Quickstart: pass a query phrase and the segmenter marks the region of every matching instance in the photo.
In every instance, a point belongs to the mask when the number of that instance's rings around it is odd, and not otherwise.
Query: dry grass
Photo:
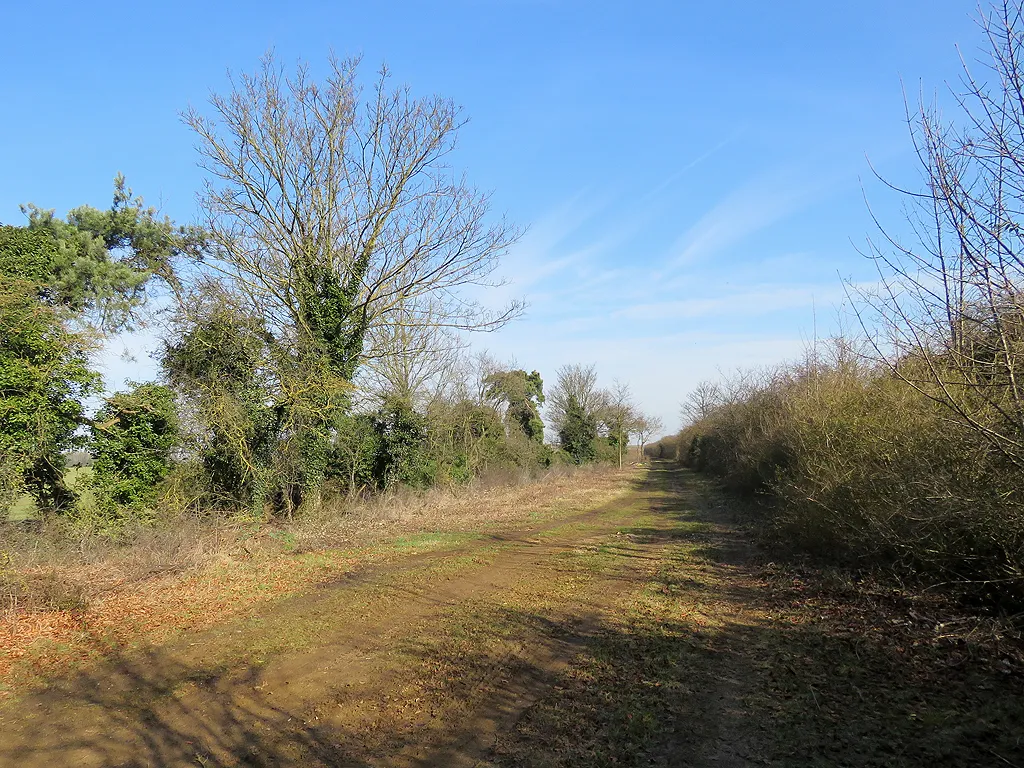
[[[400,493],[363,501],[325,505],[323,509],[286,525],[240,520],[200,520],[185,518],[134,533],[128,544],[120,544],[52,522],[36,532],[11,525],[0,529],[0,693],[19,679],[70,666],[106,652],[111,647],[158,640],[176,633],[204,628],[360,567],[410,554],[395,543],[408,533],[452,533],[503,529],[598,505],[626,491],[628,473],[597,469],[552,472],[531,481],[526,477],[488,478],[458,490]]]
[[[315,551],[329,548],[372,545],[382,539],[413,532],[429,530],[443,532],[499,530],[533,519],[540,519],[574,507],[596,505],[621,492],[621,474],[604,467],[573,468],[560,467],[533,479],[526,473],[493,473],[482,477],[469,485],[449,489],[437,488],[419,492],[403,489],[361,501],[328,503],[322,509],[296,521],[289,528],[298,551]]]
[[[861,567],[884,567],[931,585],[943,584],[959,589],[967,600],[1019,612],[1024,606],[1024,524],[1020,467],[994,449],[979,431],[881,367],[847,355],[839,345],[832,360],[809,355],[803,362],[739,378],[722,390],[721,401],[706,416],[679,434],[680,458],[691,467],[717,475],[729,490],[770,501],[761,508],[780,551],[807,553]]]
[[[232,548],[243,529],[238,523],[226,522],[211,524],[185,518],[157,528],[137,530],[130,538],[130,544],[119,544],[101,536],[64,524],[58,520],[50,520],[35,528],[26,528],[19,524],[0,525],[0,611],[46,610],[60,607],[60,598],[49,600],[50,593],[40,586],[55,580],[79,595],[79,608],[113,590],[167,573],[179,573],[204,564],[219,553]]]

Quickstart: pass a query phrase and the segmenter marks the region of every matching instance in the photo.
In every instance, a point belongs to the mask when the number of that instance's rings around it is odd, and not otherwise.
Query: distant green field
[[[84,487],[85,482],[92,474],[92,467],[72,467],[65,473],[65,481],[70,488],[79,492],[81,505],[87,507],[94,502],[92,490]],[[8,512],[7,517],[9,521],[18,521],[35,519],[39,518],[39,510],[33,498],[27,493],[21,495]]]
[[[30,495],[26,494],[22,494],[10,509],[8,513],[8,520],[15,521],[34,519],[38,516],[38,509],[34,501]]]

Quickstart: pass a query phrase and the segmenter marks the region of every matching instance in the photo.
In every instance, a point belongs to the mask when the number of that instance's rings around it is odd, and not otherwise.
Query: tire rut
[[[404,556],[400,561],[370,566],[302,595],[276,603],[254,626],[241,626],[234,622],[167,645],[116,655],[88,672],[58,681],[26,698],[5,720],[0,765],[36,766],[181,765],[467,765],[515,715],[542,693],[547,681],[569,661],[597,612],[577,611],[558,632],[534,635],[529,668],[495,692],[485,679],[486,694],[472,694],[480,709],[461,724],[428,722],[406,734],[374,734],[380,698],[401,689],[410,674],[394,651],[406,637],[430,630],[442,615],[470,602],[491,601],[544,573],[557,582],[551,563],[560,553],[589,548],[623,523],[615,518],[623,507],[639,502],[635,491],[605,505],[520,530],[489,535],[454,549]],[[308,635],[300,648],[280,650],[257,662],[222,662],[225,647],[300,627]],[[602,598],[632,585],[606,583]],[[358,737],[347,744],[338,742],[339,728]],[[445,569],[456,560],[463,561],[451,573]],[[589,527],[584,537],[575,529]]]

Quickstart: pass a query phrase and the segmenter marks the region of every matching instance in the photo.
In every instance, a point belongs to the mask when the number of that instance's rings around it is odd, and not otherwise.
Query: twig
[[[814,689],[813,686],[808,686],[817,709],[820,711],[821,709],[816,697],[816,694]]]
[[[990,748],[988,750],[991,754],[1004,763],[1015,768],[1020,768],[1015,764],[1000,755]]]

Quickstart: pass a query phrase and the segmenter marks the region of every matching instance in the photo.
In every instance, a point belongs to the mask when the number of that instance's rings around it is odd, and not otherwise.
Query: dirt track
[[[453,549],[413,554],[355,570],[339,580],[175,641],[117,655],[3,703],[0,713],[0,766],[522,766],[983,765],[1015,763],[1024,753],[1014,700],[1019,681],[1001,665],[991,670],[953,661],[945,645],[930,649],[925,636],[892,634],[899,616],[883,600],[846,591],[834,599],[795,573],[758,561],[727,504],[692,474],[662,466],[621,476],[629,490],[601,508],[565,510],[545,523],[473,538]],[[876,611],[879,624],[863,624]]]
[[[564,516],[554,522],[505,535],[485,537],[454,550],[411,556],[396,564],[358,571],[337,583],[274,606],[261,618],[230,623],[168,645],[120,656],[69,679],[60,679],[4,710],[0,764],[13,766],[186,765],[474,765],[502,759],[500,741],[507,741],[524,712],[551,692],[553,683],[600,631],[621,600],[640,589],[666,548],[675,543],[677,503],[666,503],[666,472],[633,476],[634,490],[609,505]],[[723,752],[720,744],[691,745],[682,764]],[[715,696],[729,699],[728,682]]]

